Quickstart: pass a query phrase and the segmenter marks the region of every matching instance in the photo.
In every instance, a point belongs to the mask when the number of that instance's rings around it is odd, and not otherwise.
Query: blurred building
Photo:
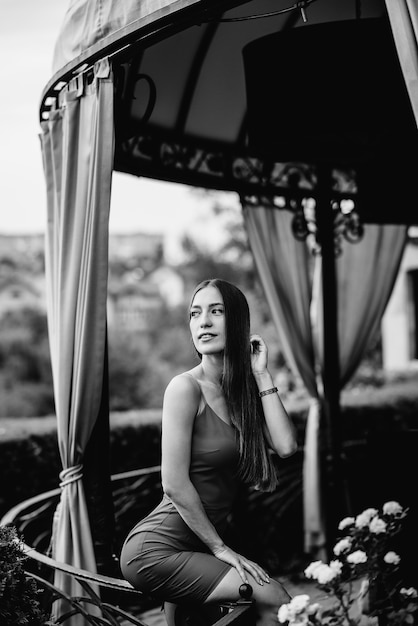
[[[397,279],[389,302],[382,321],[382,335],[383,367],[389,372],[403,371],[418,368],[418,228],[411,228],[409,234],[409,241],[406,247]]]
[[[46,311],[44,268],[44,237],[40,235],[0,235],[0,318],[6,313],[25,308],[33,308]]]
[[[129,331],[145,332],[154,326],[157,314],[165,308],[171,309],[183,303],[184,295],[184,281],[175,269],[165,264],[164,257],[164,240],[161,234],[136,233],[109,236],[109,265],[108,318],[109,328],[116,326]],[[46,311],[44,251],[44,237],[40,235],[0,235],[0,317],[6,313],[21,308],[37,308]]]

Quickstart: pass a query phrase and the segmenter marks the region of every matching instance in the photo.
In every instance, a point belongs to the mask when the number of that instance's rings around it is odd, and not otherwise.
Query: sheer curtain
[[[386,6],[399,59],[415,118],[418,123],[418,5],[416,0],[386,0]]]
[[[366,224],[363,239],[358,244],[343,243],[342,254],[336,260],[338,313],[338,330],[340,362],[341,388],[348,382],[360,363],[370,340],[375,336],[394,285],[405,246],[407,234],[407,226],[383,225]],[[323,362],[323,335],[324,331],[322,303],[322,286],[320,282],[314,310],[316,308],[315,333],[317,340],[316,351],[321,367]],[[317,258],[319,268],[322,259]]]
[[[253,207],[243,205],[244,220],[259,279],[262,285],[286,360],[294,373],[300,375],[311,398],[305,433],[303,483],[305,548],[306,552],[314,552],[318,558],[324,558],[325,540],[323,510],[320,492],[319,431],[321,401],[317,382],[316,361],[314,350],[314,338],[311,319],[312,286],[308,247],[295,239],[292,234],[291,227],[292,215],[288,212],[260,206]]]
[[[304,504],[305,550],[321,557],[325,543],[324,521],[321,499],[319,462],[320,458],[319,437],[322,380],[321,376],[323,335],[322,296],[321,263],[320,255],[311,260],[313,267],[309,269],[307,245],[294,240],[290,226],[292,217],[288,212],[269,208],[243,206],[244,220],[256,266],[287,361],[294,371],[301,376],[312,399],[306,424],[304,453]],[[368,345],[379,325],[396,277],[406,239],[406,226],[381,226],[367,225],[364,239],[356,244],[345,244],[337,265],[338,332],[340,347],[341,386],[346,383],[357,367]]]
[[[113,136],[113,82],[108,60],[103,60],[94,67],[93,80],[89,84],[82,78],[75,79],[61,98],[59,108],[51,112],[49,119],[42,123],[41,141],[47,189],[46,275],[47,283],[48,322],[57,422],[58,442],[63,469],[60,475],[61,497],[55,516],[53,534],[53,555],[56,560],[95,572],[96,564],[82,479],[83,471],[83,454],[96,420],[101,400],[105,352],[108,255],[108,224],[114,143]],[[80,587],[68,576],[57,571],[54,584],[69,595],[80,595]],[[56,616],[69,608],[59,600],[54,609]],[[67,622],[73,626],[84,624],[84,618],[74,616]]]

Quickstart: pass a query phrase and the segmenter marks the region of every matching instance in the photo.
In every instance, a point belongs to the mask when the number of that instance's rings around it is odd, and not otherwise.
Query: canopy
[[[345,153],[354,141],[353,157],[343,164],[352,169],[358,160],[365,161],[365,173],[359,170],[351,190],[361,187],[363,192],[362,220],[375,223],[416,223],[418,214],[406,204],[415,180],[416,160],[410,148],[416,144],[416,124],[412,109],[417,110],[416,70],[407,51],[401,59],[407,84],[402,75],[384,0],[308,0],[292,5],[286,0],[217,1],[175,0],[114,2],[89,0],[72,1],[58,38],[54,59],[55,75],[45,90],[41,113],[47,115],[46,99],[57,95],[54,89],[104,56],[110,55],[116,80],[115,151],[114,170],[212,188],[237,190],[241,195],[264,191],[276,192],[288,182],[280,167],[274,167],[264,159],[266,142],[274,146],[269,161],[302,161],[306,155],[317,164],[319,151],[315,136],[332,135],[330,146],[342,145]],[[287,140],[310,132],[314,154],[279,149]],[[398,18],[397,30],[406,28],[398,4],[388,0],[388,6]],[[339,117],[328,113],[341,108],[342,101],[346,103]]]

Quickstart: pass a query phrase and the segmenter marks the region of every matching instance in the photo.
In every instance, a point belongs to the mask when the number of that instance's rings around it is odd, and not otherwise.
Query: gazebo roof
[[[292,5],[289,0],[206,1],[190,0],[132,0],[127,3],[101,2],[101,10],[90,0],[72,2],[56,45],[54,64],[56,72],[44,92],[41,108],[42,117],[48,116],[48,104],[63,85],[105,56],[110,56],[116,80],[116,107],[115,122],[116,144],[114,168],[122,172],[210,188],[234,190],[243,195],[278,195],[291,186],[294,193],[315,195],[317,162],[321,154],[335,172],[335,191],[354,198],[360,186],[362,193],[361,220],[379,223],[418,223],[418,214],[410,205],[416,162],[411,153],[417,141],[417,129],[387,19],[384,0],[363,0],[362,4],[353,0],[305,0]],[[366,29],[373,24],[379,28],[358,37],[356,29],[361,22]],[[327,83],[334,87],[337,73],[339,92],[326,91]],[[310,150],[302,149],[306,134]]]

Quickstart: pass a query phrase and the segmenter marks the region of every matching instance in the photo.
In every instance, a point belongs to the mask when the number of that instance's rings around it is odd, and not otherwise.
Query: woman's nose
[[[202,312],[201,319],[201,326],[207,326],[211,324],[211,322],[209,314],[206,312]]]

